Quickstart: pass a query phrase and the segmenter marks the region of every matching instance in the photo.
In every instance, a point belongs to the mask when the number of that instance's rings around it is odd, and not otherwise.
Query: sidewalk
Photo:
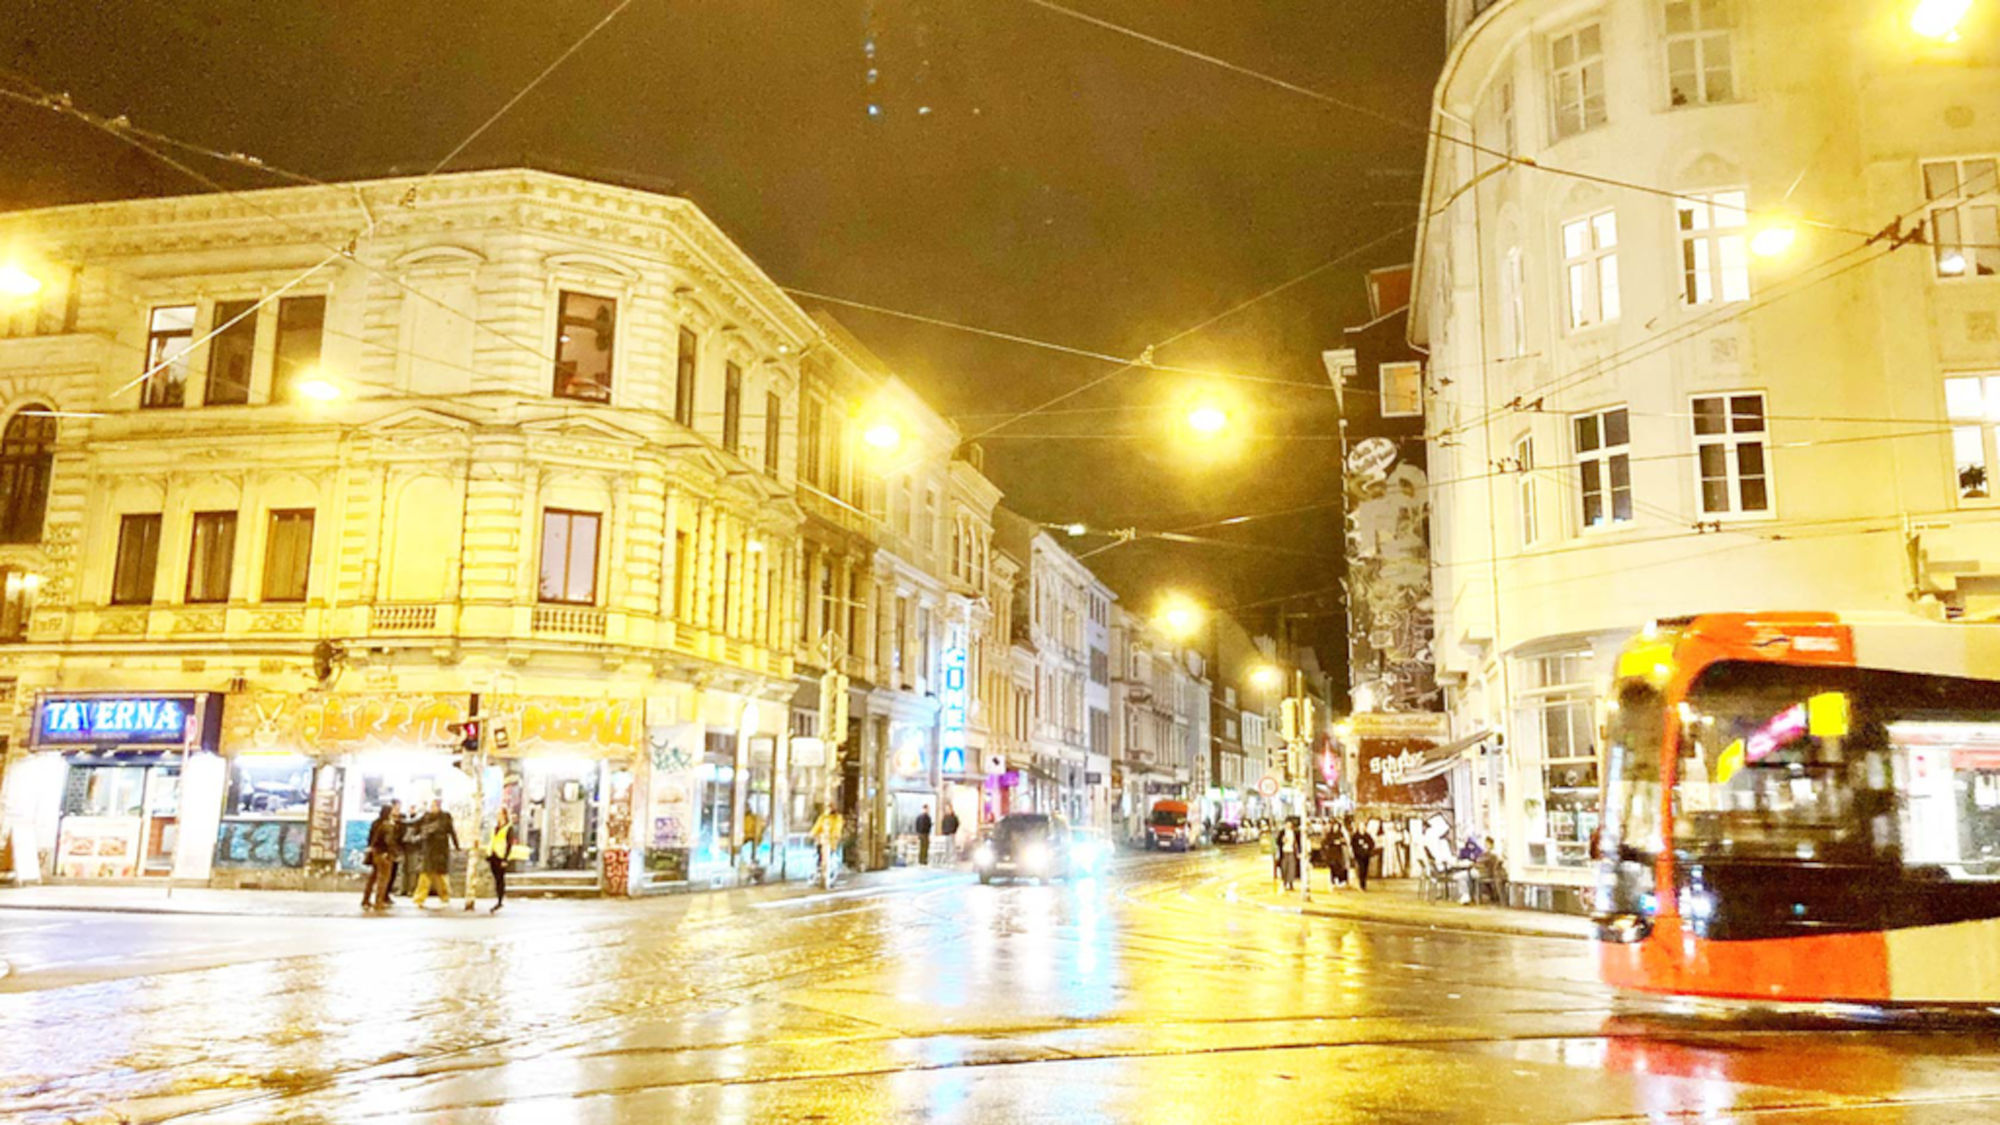
[[[1311,902],[1306,904],[1297,890],[1288,893],[1275,889],[1267,860],[1259,864],[1255,875],[1246,875],[1238,884],[1239,897],[1270,909],[1286,909],[1319,916],[1410,926],[1429,929],[1579,940],[1591,939],[1593,927],[1586,917],[1487,905],[1461,905],[1452,901],[1425,901],[1418,897],[1416,880],[1372,880],[1366,893],[1352,887],[1330,890],[1324,870],[1315,870]]]
[[[20,910],[260,917],[363,917],[357,893],[223,889],[199,887],[130,884],[101,886],[44,885],[0,887],[0,911]],[[580,918],[616,916],[651,904],[733,896],[761,902],[811,898],[828,894],[807,881],[795,881],[705,891],[624,898],[595,897],[547,898],[510,895],[504,914]],[[842,896],[874,890],[889,890],[965,877],[950,868],[894,868],[881,871],[843,876],[833,895]],[[391,915],[414,916],[420,912],[407,898],[396,898]],[[489,897],[478,899],[478,912],[483,913],[494,901]],[[464,898],[453,899],[452,912],[463,912]],[[422,913],[443,913],[437,907]]]

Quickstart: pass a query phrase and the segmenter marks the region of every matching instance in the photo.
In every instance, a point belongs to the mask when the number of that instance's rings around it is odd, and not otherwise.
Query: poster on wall
[[[1442,807],[1450,804],[1450,778],[1426,753],[1437,746],[1434,740],[1418,739],[1372,738],[1362,740],[1359,747],[1357,796],[1361,805],[1388,805],[1408,807]],[[1447,767],[1451,764],[1448,758],[1441,764]]]
[[[340,766],[326,765],[317,771],[310,803],[307,860],[314,865],[332,865],[337,859],[341,843],[340,802],[345,772]]]
[[[697,769],[701,761],[703,730],[697,723],[650,726],[646,732],[646,762],[648,774],[643,833],[646,871],[664,881],[685,881],[698,824],[695,796]]]
[[[304,863],[309,823],[305,821],[249,820],[223,820],[218,834],[215,861],[218,866],[261,868],[296,868]]]
[[[64,878],[131,878],[137,875],[141,821],[136,817],[67,816],[62,820],[56,866],[57,874]]]
[[[1434,618],[1429,542],[1430,492],[1422,441],[1371,437],[1357,442],[1349,452],[1344,476],[1347,551],[1350,663],[1357,710],[1414,711],[1436,708],[1440,702],[1435,678],[1432,645]]]

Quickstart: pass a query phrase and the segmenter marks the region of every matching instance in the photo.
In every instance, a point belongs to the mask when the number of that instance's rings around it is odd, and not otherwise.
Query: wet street
[[[2000,1023],[1777,1014],[1615,997],[1594,982],[1588,943],[1303,916],[1266,899],[1263,862],[1241,853],[1123,859],[1106,877],[1073,885],[980,887],[967,876],[855,886],[828,896],[743,892],[628,903],[527,902],[500,914],[330,918],[91,913],[0,909],[0,1121],[251,1122],[889,1121],[1048,1122],[1506,1121],[1990,1121],[2000,1114]]]

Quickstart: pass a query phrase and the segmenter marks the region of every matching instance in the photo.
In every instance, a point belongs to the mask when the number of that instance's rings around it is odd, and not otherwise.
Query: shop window
[[[1934,268],[1938,278],[1992,277],[2000,273],[2000,160],[1990,157],[1923,162],[1922,169],[1926,199],[1929,203],[1930,233],[1935,255]]]
[[[141,765],[126,766],[72,766],[69,772],[62,811],[66,816],[135,817],[143,813],[148,767]]]
[[[218,603],[229,601],[237,520],[237,512],[197,512],[193,518],[190,545],[190,557],[185,600],[189,603]]]
[[[724,449],[731,453],[740,453],[743,376],[741,365],[729,361],[725,366],[725,377],[721,441]]]
[[[615,333],[616,300],[568,291],[560,291],[559,302],[554,389],[555,396],[601,403],[610,402]]]
[[[275,510],[270,513],[263,576],[263,600],[267,602],[301,602],[306,600],[312,550],[315,513],[310,509]]]
[[[595,605],[598,543],[601,517],[596,513],[548,509],[544,514],[538,596],[544,602],[584,605]]]
[[[680,425],[691,428],[694,424],[698,365],[698,338],[692,330],[684,327],[679,329],[674,406],[674,418]]]
[[[192,345],[196,309],[194,305],[177,305],[152,308],[149,318],[141,401],[142,408],[172,408],[184,403],[189,351]]]
[[[309,814],[313,783],[313,765],[307,758],[279,754],[269,757],[246,757],[236,759],[230,772],[224,810],[224,817],[305,818]]]
[[[1698,397],[1693,400],[1693,427],[1703,514],[1707,515],[1769,513],[1770,507],[1769,467],[1767,462],[1764,400],[1761,394]]]
[[[765,472],[772,477],[778,476],[780,465],[780,445],[782,438],[782,399],[778,393],[767,393],[764,423],[765,427],[763,460]]]
[[[1665,0],[1665,43],[1671,105],[1678,107],[1726,102],[1736,98],[1733,33],[1735,0]]]
[[[154,600],[162,522],[160,513],[134,513],[121,516],[115,559],[110,603],[114,605],[147,605]]]
[[[293,387],[313,375],[320,363],[326,298],[319,296],[280,298],[277,315],[278,323],[273,375],[273,402],[294,401]]]
[[[1581,867],[1588,862],[1588,844],[1598,825],[1599,787],[1595,713],[1596,695],[1590,680],[1591,651],[1577,650],[1521,660],[1518,677],[1523,686],[1519,695],[1518,728],[1532,757],[1531,789],[1539,789],[1539,796],[1530,793],[1524,807],[1527,814],[1527,863],[1539,866]]]
[[[0,434],[0,543],[32,543],[41,540],[51,477],[57,430],[56,416],[46,407],[32,406],[17,411]]]
[[[1696,305],[1743,301],[1750,297],[1748,244],[1747,193],[1739,190],[1684,197],[1675,203],[1681,242],[1685,304]]]
[[[255,300],[219,301],[214,307],[215,334],[209,342],[209,358],[204,403],[208,405],[246,404],[249,399],[257,322]]]

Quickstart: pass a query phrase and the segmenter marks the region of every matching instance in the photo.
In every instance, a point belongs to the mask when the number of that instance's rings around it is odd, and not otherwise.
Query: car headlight
[[[1049,858],[1046,846],[1039,844],[1027,846],[1023,851],[1021,857],[1022,866],[1031,871],[1039,871],[1045,868]]]
[[[976,865],[983,867],[989,867],[994,864],[996,856],[991,843],[981,843],[975,851],[974,858]]]

